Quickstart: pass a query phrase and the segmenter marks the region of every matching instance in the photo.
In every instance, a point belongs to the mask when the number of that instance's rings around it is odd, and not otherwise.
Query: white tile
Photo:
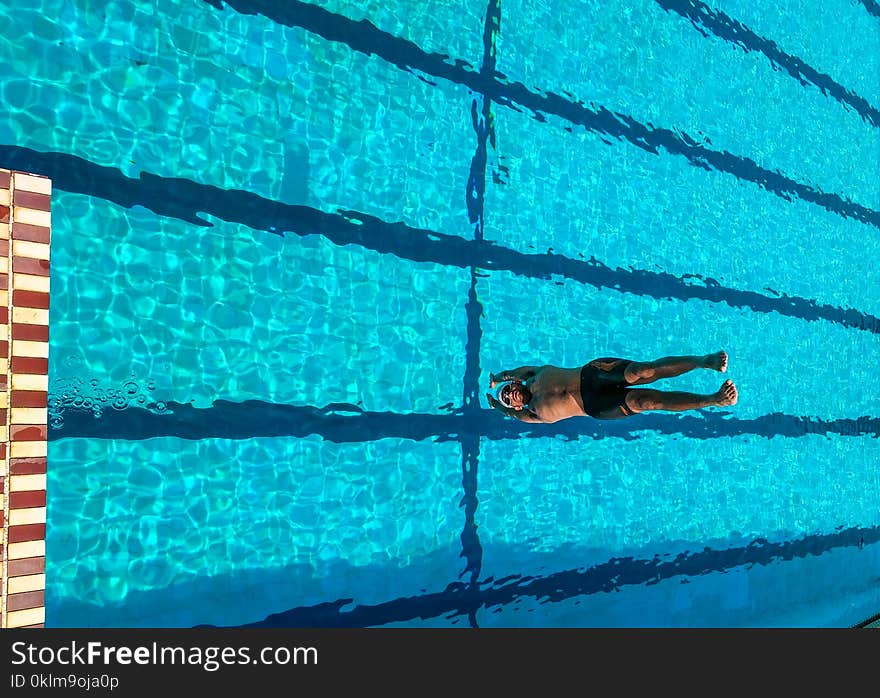
[[[23,290],[49,293],[50,289],[50,278],[47,276],[41,276],[18,273],[13,273],[13,288],[16,290]]]
[[[42,325],[48,325],[49,313],[48,309],[38,309],[14,307],[12,312],[12,316],[13,323],[18,323]],[[0,261],[4,261],[1,257]]]
[[[35,508],[15,509],[9,510],[9,519],[8,524],[9,526],[33,524],[46,522],[46,507],[33,507]]]
[[[25,542],[9,544],[7,547],[8,551],[8,560],[23,559],[34,557],[45,557],[45,541],[28,541]]]
[[[39,193],[47,194],[51,194],[51,180],[47,178],[29,175],[21,173],[14,173],[13,178],[13,188]]]
[[[9,492],[30,491],[46,491],[46,486],[47,478],[46,474],[33,474],[29,475],[13,475],[8,478],[9,488]],[[13,452],[16,445],[20,443],[43,443],[45,446],[45,442],[13,442],[12,446]],[[11,457],[18,457],[13,454]]]
[[[25,240],[13,240],[13,255],[35,259],[46,260],[50,259],[50,244],[33,242]],[[15,221],[24,222],[16,218]]]
[[[43,425],[47,423],[47,408],[12,407],[10,411],[10,424],[15,425]]]
[[[23,357],[44,358],[48,358],[49,344],[47,342],[20,340],[13,340],[12,347],[12,356]]]
[[[13,390],[26,390],[48,392],[48,375],[12,374],[11,381]]]
[[[45,623],[45,607],[15,611],[8,612],[6,619],[6,628],[16,628]]]
[[[15,577],[10,577],[7,582],[9,594],[43,590],[45,589],[45,574],[34,574]]]
[[[47,441],[15,441],[11,443],[10,452],[10,458],[24,458],[43,457],[47,456]],[[25,476],[16,476],[20,478]]]

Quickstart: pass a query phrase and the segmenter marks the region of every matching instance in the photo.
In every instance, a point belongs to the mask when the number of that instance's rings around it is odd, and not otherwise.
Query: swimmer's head
[[[505,407],[520,410],[527,403],[531,396],[527,389],[521,383],[514,381],[509,381],[501,384],[497,392],[497,398]]]

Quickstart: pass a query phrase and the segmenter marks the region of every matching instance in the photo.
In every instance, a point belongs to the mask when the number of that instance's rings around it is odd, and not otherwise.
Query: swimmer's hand
[[[490,372],[490,388],[495,388],[500,381],[508,381],[522,384],[522,379],[510,372],[503,372],[498,375]]]

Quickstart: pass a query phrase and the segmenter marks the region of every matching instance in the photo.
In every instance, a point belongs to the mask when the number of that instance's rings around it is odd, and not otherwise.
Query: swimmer
[[[725,373],[728,365],[728,355],[723,350],[703,356],[671,356],[648,362],[640,362],[617,358],[598,358],[579,368],[562,368],[550,365],[526,366],[490,375],[490,389],[503,383],[497,398],[490,393],[485,394],[490,406],[508,416],[530,423],[552,423],[575,416],[587,416],[605,420],[622,418],[649,411],[682,411],[736,405],[738,398],[737,388],[731,380],[726,380],[716,392],[707,395],[633,387],[652,383],[659,379],[674,377],[699,368]]]

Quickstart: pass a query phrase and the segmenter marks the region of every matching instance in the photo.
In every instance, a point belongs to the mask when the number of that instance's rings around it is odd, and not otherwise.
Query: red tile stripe
[[[10,402],[11,407],[24,407],[39,408],[47,406],[47,392],[40,391],[20,390],[12,390]]]
[[[40,507],[46,506],[46,492],[42,490],[35,490],[31,491],[26,491],[10,492],[8,496],[10,510],[17,509]]]
[[[46,457],[36,457],[34,458],[11,458],[9,464],[10,475],[46,474]]]
[[[41,260],[18,256],[12,256],[12,269],[14,273],[21,273],[45,276],[49,276],[49,260]]]
[[[50,241],[50,229],[46,227],[30,224],[18,223],[14,223],[12,227],[12,239],[17,240],[21,240],[48,244]]]
[[[10,441],[45,441],[47,437],[47,432],[46,425],[10,425]]]
[[[20,542],[32,541],[45,539],[45,524],[26,524],[24,525],[14,525],[8,527],[8,544]]]
[[[13,205],[42,211],[50,211],[50,196],[46,194],[21,190],[14,190],[12,200]]]
[[[39,341],[48,341],[49,335],[48,325],[34,325],[22,323],[14,323],[12,326],[12,340]]]
[[[45,573],[45,557],[33,557],[13,560],[9,560],[7,568],[9,577],[25,576]]]
[[[6,392],[6,400],[0,410],[0,426],[5,427],[7,438],[0,443],[0,474],[4,488],[4,506],[0,512],[0,549],[2,553],[2,612],[0,627],[6,628],[19,622],[30,622],[29,627],[42,627],[42,622],[34,624],[31,609],[43,609],[45,605],[44,589],[36,589],[9,594],[7,581],[12,577],[45,574],[45,559],[40,553],[46,532],[46,522],[10,524],[10,511],[46,507],[46,492],[42,485],[47,468],[47,457],[23,456],[34,448],[26,445],[46,443],[47,424],[11,424],[12,410],[17,409],[46,410],[48,394],[43,390],[12,390],[14,374],[48,375],[48,362],[43,351],[30,351],[39,347],[17,347],[16,342],[48,342],[49,330],[42,318],[49,307],[49,293],[17,288],[15,273],[49,277],[50,261],[13,254],[15,247],[27,247],[26,242],[45,245],[37,254],[43,256],[51,241],[50,227],[16,221],[19,209],[51,213],[51,195],[29,190],[43,187],[23,173],[0,171],[0,188],[9,188],[8,203],[5,192],[0,208],[7,209],[5,221],[0,226],[0,257],[7,260],[7,273],[0,274],[0,289],[6,292],[6,303],[0,305],[0,359],[6,360],[7,371],[0,373],[0,389]],[[11,323],[13,308],[32,309],[27,315],[43,324]],[[13,545],[17,555],[30,554],[34,557],[8,560]],[[12,458],[13,444],[21,444],[21,456]],[[42,484],[30,484],[36,489],[20,490],[29,481]],[[27,611],[11,620],[8,615],[17,611]],[[21,356],[17,352],[43,354],[44,356]],[[32,212],[30,221],[41,222]],[[11,479],[16,491],[9,492]],[[45,453],[40,445],[35,453]]]
[[[24,307],[42,309],[49,309],[49,294],[41,292],[22,290],[13,290],[13,307]]]
[[[14,594],[10,594],[7,599],[7,611],[21,610],[42,607],[44,604],[44,591],[33,591]]]
[[[48,359],[35,357],[21,357],[13,356],[11,360],[11,369],[13,374],[48,375]]]

